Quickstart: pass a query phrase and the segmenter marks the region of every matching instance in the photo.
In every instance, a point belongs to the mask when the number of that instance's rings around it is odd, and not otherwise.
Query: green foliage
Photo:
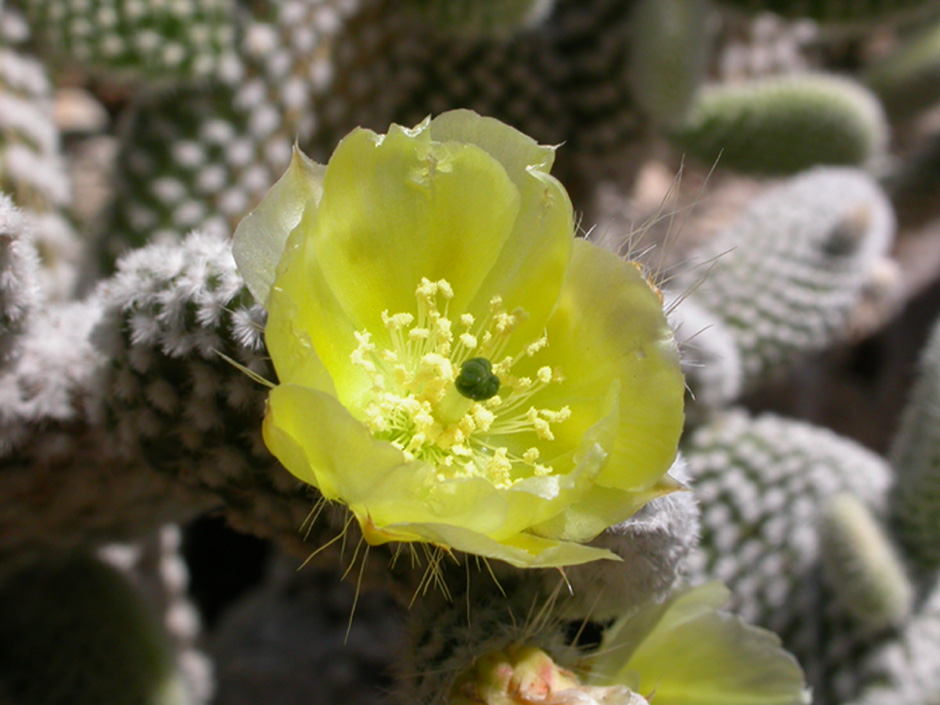
[[[702,89],[694,99],[684,119],[670,134],[677,146],[706,163],[718,163],[723,167],[750,173],[771,174],[791,174],[820,164],[864,166],[880,155],[887,144],[887,128],[880,104],[870,92],[851,80],[821,74],[763,78],[744,82],[709,86]]]

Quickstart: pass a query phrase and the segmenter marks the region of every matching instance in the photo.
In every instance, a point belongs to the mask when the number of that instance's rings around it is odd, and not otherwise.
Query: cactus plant
[[[734,610],[746,619],[775,631],[803,665],[818,697],[835,703],[854,695],[861,686],[851,669],[872,641],[867,625],[861,626],[831,598],[822,576],[818,522],[831,496],[849,492],[882,516],[892,472],[884,459],[826,430],[769,415],[752,418],[739,411],[725,414],[696,429],[683,444],[702,506],[702,549],[691,565],[693,575],[714,577],[727,583],[732,591]],[[841,584],[833,588],[851,591],[851,584]],[[842,604],[852,601],[849,593]]]
[[[117,571],[94,558],[80,554],[37,559],[4,576],[0,589],[0,622],[5,639],[0,642],[2,692],[23,705],[38,705],[110,703],[132,705],[190,705],[190,698],[174,667],[171,652],[152,613],[131,585]]]
[[[264,450],[261,433],[265,382],[274,380],[260,331],[264,319],[234,268],[228,235],[288,162],[294,139],[323,159],[356,124],[384,130],[395,120],[409,125],[449,107],[473,107],[561,147],[557,166],[581,209],[603,188],[632,214],[643,199],[652,158],[670,168],[677,153],[672,127],[691,123],[711,94],[740,90],[739,115],[758,115],[756,126],[719,131],[721,145],[700,143],[706,163],[724,146],[715,177],[725,187],[743,183],[725,165],[786,173],[846,154],[867,168],[884,152],[902,161],[898,174],[929,153],[929,143],[913,133],[897,155],[876,99],[848,79],[820,78],[808,110],[793,77],[734,87],[718,83],[729,23],[705,57],[657,24],[665,5],[615,0],[556,0],[550,12],[510,29],[452,31],[418,18],[422,8],[389,0],[250,0],[223,21],[235,38],[231,57],[193,61],[202,83],[152,63],[139,67],[120,101],[105,91],[130,74],[98,61],[89,77],[73,55],[69,77],[103,96],[122,127],[111,216],[81,246],[86,261],[108,261],[95,295],[59,304],[63,289],[32,298],[2,339],[10,350],[0,370],[0,484],[9,500],[0,507],[0,556],[7,565],[58,546],[93,546],[211,509],[241,529],[273,538],[304,558],[336,538],[317,558],[347,565],[358,587],[388,590],[412,608],[410,629],[426,635],[436,628],[455,637],[414,641],[393,676],[405,699],[446,700],[461,668],[491,646],[512,666],[534,646],[586,683],[585,654],[595,650],[573,632],[604,632],[609,618],[643,611],[647,598],[668,603],[680,577],[729,579],[735,610],[782,632],[827,703],[924,702],[935,684],[933,569],[928,559],[933,525],[903,508],[930,497],[902,486],[929,486],[920,416],[898,440],[893,469],[912,468],[887,501],[892,480],[887,462],[820,428],[778,418],[723,414],[738,396],[837,341],[894,232],[891,206],[869,176],[847,169],[814,170],[783,183],[750,181],[751,204],[696,257],[719,259],[697,290],[680,275],[666,304],[685,343],[690,389],[697,401],[684,445],[691,471],[671,470],[688,488],[663,497],[593,540],[623,560],[524,574],[504,564],[478,565],[457,553],[440,553],[411,567],[408,553],[374,547],[364,564],[358,530],[335,505],[315,511],[319,496],[288,475]],[[27,127],[45,132],[39,151],[20,128],[1,132],[0,179],[21,213],[62,214],[69,201],[39,188],[66,181],[43,68],[25,55],[24,26],[7,3],[0,11],[4,61],[18,69],[0,72],[0,94],[36,107]],[[826,75],[859,65],[872,40],[858,34],[850,45],[796,46],[800,62]],[[861,536],[866,549],[898,543],[919,568],[871,577],[872,552],[856,551]],[[40,179],[7,166],[8,144],[50,157]],[[862,20],[929,9],[927,3],[851,6],[832,2]],[[536,628],[526,617],[532,604],[543,606],[560,584],[558,597]],[[678,96],[656,91],[675,70],[689,80]],[[896,177],[891,196],[901,209],[915,187]],[[709,6],[685,2],[709,28],[721,17]],[[26,279],[0,279],[0,307]],[[330,607],[321,587],[305,585],[310,604]],[[70,30],[53,26],[34,14],[38,37]],[[686,111],[682,100],[699,81],[709,82]],[[16,262],[29,259],[26,238],[0,239],[0,244],[22,243]],[[806,127],[785,144],[756,134],[791,134],[800,123]],[[30,267],[1,260],[2,273],[26,272]],[[696,552],[698,503],[702,509],[702,548]],[[769,102],[759,88],[789,86]],[[461,4],[482,18],[487,2]],[[65,272],[75,276],[80,266],[64,256]],[[682,72],[695,64],[704,67],[703,78]],[[847,492],[851,513],[832,499]],[[691,165],[692,181],[706,178],[701,166]],[[750,146],[732,161],[735,140]],[[39,0],[19,0],[19,7],[39,8]],[[595,291],[598,311],[610,292]],[[513,650],[499,639],[529,642]],[[105,25],[88,36],[108,39]],[[820,17],[821,4],[801,11]],[[21,196],[40,194],[39,206]],[[180,53],[163,44],[157,54]]]
[[[38,259],[24,217],[6,194],[0,193],[0,370],[6,369],[20,351],[16,348],[17,339],[24,331],[29,315],[39,304],[39,295],[37,283],[38,269]]]
[[[704,77],[705,64],[709,51],[709,32],[703,28],[708,12],[708,5],[698,0],[667,0],[663,2],[640,0],[632,12],[630,73],[632,86],[639,107],[655,122],[668,128],[681,121]]]
[[[343,12],[318,3],[294,0],[248,17],[239,28],[238,55],[225,63],[202,84],[181,87],[174,92],[142,90],[134,98],[128,112],[117,164],[122,176],[105,225],[97,235],[105,272],[111,270],[118,254],[152,240],[179,240],[193,228],[229,234],[289,163],[292,141],[309,139],[317,121],[313,112],[318,96],[328,89],[332,79],[331,54],[336,35],[342,27]]]
[[[91,2],[68,1],[24,0],[23,5],[27,18],[40,29],[39,38],[62,61],[79,61],[89,66],[102,68],[110,74],[127,79],[201,79],[213,73],[231,51],[234,39],[234,3],[230,0],[187,0],[183,2],[152,3],[141,0],[95,0]]]
[[[747,172],[774,174],[791,174],[818,164],[863,166],[879,157],[885,148],[887,131],[883,110],[874,96],[854,82],[827,75],[807,75],[762,78],[734,84],[706,86],[698,92],[683,119],[672,129],[671,136],[680,147],[708,164],[719,161],[725,166]]]
[[[66,298],[72,295],[78,278],[76,268],[81,252],[81,245],[68,217],[71,189],[61,148],[59,132],[52,115],[52,88],[42,63],[23,52],[29,36],[27,27],[13,10],[0,8],[0,102],[4,106],[0,113],[0,190],[8,194],[21,209],[38,247],[42,262],[40,273],[41,286],[50,298]]]
[[[914,590],[898,555],[875,518],[862,501],[850,494],[842,494],[832,498],[824,509],[820,521],[820,552],[823,575],[829,588],[847,611],[857,620],[875,632],[899,624],[909,616],[913,605]]]
[[[782,371],[799,356],[825,347],[838,337],[876,262],[885,255],[894,235],[894,215],[879,186],[865,174],[854,170],[817,168],[764,193],[748,205],[735,222],[695,255],[700,261],[715,263],[700,285],[695,285],[694,271],[680,279],[694,289],[688,297],[692,303],[705,309],[720,320],[714,333],[705,333],[701,346],[720,345],[717,339],[722,327],[734,340],[740,355],[745,388]],[[702,330],[704,324],[693,319],[683,335],[692,336]],[[683,317],[681,302],[676,308],[676,316]],[[693,394],[697,371],[692,371]]]
[[[891,513],[899,538],[909,557],[919,566],[934,569],[940,566],[940,558],[936,538],[937,533],[935,503],[938,497],[937,395],[940,390],[940,329],[935,327],[921,359],[919,377],[892,451],[891,462],[898,475],[891,497]]]

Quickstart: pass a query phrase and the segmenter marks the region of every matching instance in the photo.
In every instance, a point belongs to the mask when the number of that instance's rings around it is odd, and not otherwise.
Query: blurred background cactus
[[[485,651],[512,656],[517,645],[537,647],[578,680],[613,617],[675,594],[682,584],[721,579],[731,590],[727,610],[777,633],[803,666],[817,704],[935,703],[940,695],[940,443],[940,327],[940,122],[940,2],[701,0],[4,0],[0,7],[0,515],[0,702],[270,703],[329,702],[446,702]],[[230,233],[287,166],[294,142],[321,161],[353,126],[383,129],[459,106],[494,116],[559,149],[555,171],[572,193],[584,236],[641,259],[662,287],[683,351],[688,383],[688,426],[674,474],[693,490],[657,500],[596,540],[624,562],[526,574],[474,565],[414,567],[380,547],[364,561],[355,529],[335,506],[312,515],[316,499],[270,457],[259,436],[266,380],[273,378],[261,333],[265,316],[241,283],[230,252]],[[295,568],[323,544],[312,566]]]

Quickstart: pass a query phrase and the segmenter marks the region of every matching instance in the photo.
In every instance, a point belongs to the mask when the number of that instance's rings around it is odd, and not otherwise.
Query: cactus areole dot
[[[234,255],[248,287],[269,313],[264,337],[279,380],[269,395],[263,430],[266,445],[291,473],[351,510],[369,543],[420,542],[503,560],[517,566],[560,566],[613,557],[608,551],[583,544],[653,499],[678,487],[666,473],[674,460],[683,421],[683,384],[675,341],[663,313],[661,295],[635,264],[574,237],[574,215],[567,192],[549,172],[555,153],[499,121],[456,110],[408,129],[393,124],[385,136],[358,128],[341,141],[326,167],[314,163],[296,151],[289,170],[235,232]]]

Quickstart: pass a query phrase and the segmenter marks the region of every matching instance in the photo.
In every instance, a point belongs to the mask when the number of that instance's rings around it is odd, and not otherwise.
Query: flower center
[[[507,311],[500,296],[491,299],[487,316],[479,321],[467,312],[452,322],[448,309],[454,291],[445,279],[434,282],[424,278],[416,289],[417,313],[381,313],[390,344],[383,348],[375,344],[369,331],[355,332],[358,347],[351,353],[351,362],[368,373],[373,383],[363,402],[363,420],[375,437],[390,441],[409,459],[425,460],[437,466],[439,480],[473,476],[486,477],[497,487],[506,488],[525,478],[552,474],[553,467],[539,463],[541,442],[554,440],[553,425],[564,422],[571,415],[568,406],[559,409],[535,408],[530,398],[549,384],[563,381],[560,372],[546,365],[539,368],[534,378],[513,375],[513,368],[524,358],[536,356],[549,343],[544,335],[526,345],[517,355],[508,355],[505,349],[511,335],[527,315],[523,309]]]

